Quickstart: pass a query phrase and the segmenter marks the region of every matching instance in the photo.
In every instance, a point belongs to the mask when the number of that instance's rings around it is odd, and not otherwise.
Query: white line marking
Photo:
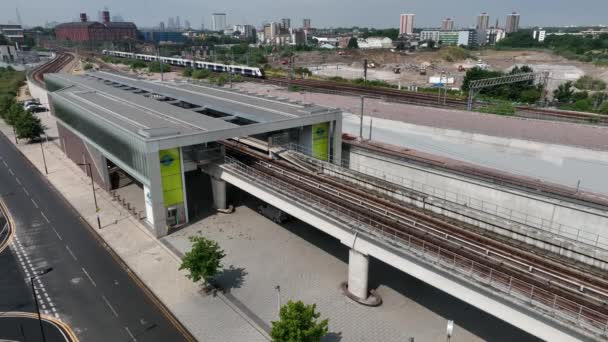
[[[31,196],[30,195],[26,188],[24,187],[22,187],[23,190],[27,196]]]
[[[18,184],[21,185],[22,185],[22,184],[18,177],[15,177]]]
[[[9,173],[14,176],[14,174],[12,170],[12,169],[9,168]]]
[[[62,238],[59,233],[58,233],[54,227],[52,227],[53,230],[60,240],[62,240]]]
[[[118,317],[118,314],[107,299],[106,298],[106,297],[102,295],[102,298],[110,309],[115,316]]]
[[[77,259],[75,255],[74,254],[66,244],[66,248],[67,250],[71,255],[76,262],[77,260]]]
[[[38,205],[32,197],[31,200],[35,207],[38,209],[40,207]]]
[[[8,168],[8,165],[5,160],[2,160],[2,161],[6,168],[7,166]]]
[[[44,212],[41,211],[41,213],[44,218],[47,222],[48,223],[50,223],[50,221],[46,216],[44,213]]]
[[[131,338],[130,342],[131,341],[136,342],[137,340],[134,335],[133,335],[128,327],[125,327],[125,329]]]
[[[95,287],[97,287],[96,283],[94,282],[92,278],[83,266],[82,269],[83,271],[90,281],[94,286]]]

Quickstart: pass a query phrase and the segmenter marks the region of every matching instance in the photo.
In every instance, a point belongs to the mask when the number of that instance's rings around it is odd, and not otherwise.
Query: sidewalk
[[[132,216],[119,204],[113,201],[108,193],[96,187],[102,230],[95,230],[107,244],[137,276],[189,331],[193,336],[202,341],[264,341],[269,340],[268,334],[238,308],[221,296],[206,296],[200,292],[200,286],[185,277],[186,273],[178,270],[181,260],[150,233],[146,227]],[[92,227],[97,227],[97,220],[89,179],[83,170],[65,156],[58,145],[59,141],[55,140],[43,144],[48,170],[48,180]],[[44,167],[40,144],[28,144],[20,141],[17,147],[36,167],[44,176]],[[13,144],[15,140],[12,128],[0,120],[0,130]],[[56,127],[54,118],[47,114],[38,115],[47,127]]]

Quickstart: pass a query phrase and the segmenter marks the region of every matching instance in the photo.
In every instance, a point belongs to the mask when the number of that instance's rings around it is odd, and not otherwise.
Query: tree
[[[357,38],[353,37],[351,37],[348,43],[347,48],[352,49],[357,49],[359,48]]]
[[[4,35],[0,33],[0,45],[8,45],[9,43],[5,36]]]
[[[25,111],[16,119],[14,126],[18,139],[27,139],[31,141],[37,139],[39,139],[44,132],[44,127],[41,123],[40,119],[29,112]]]
[[[572,81],[568,81],[558,86],[558,88],[554,90],[553,94],[554,98],[560,102],[561,103],[568,103],[571,101],[572,97],[574,94],[573,86],[573,82]]]
[[[179,270],[186,269],[191,273],[186,276],[193,281],[196,282],[203,279],[205,287],[209,281],[218,274],[222,266],[221,262],[225,255],[224,251],[219,246],[217,242],[201,237],[194,236],[189,238],[192,243],[192,249],[183,256],[182,263]]]
[[[320,315],[316,310],[316,304],[306,305],[301,301],[294,302],[290,300],[287,304],[281,307],[279,317],[279,321],[273,321],[271,335],[273,341],[278,342],[319,342],[328,332],[328,319],[318,322]]]

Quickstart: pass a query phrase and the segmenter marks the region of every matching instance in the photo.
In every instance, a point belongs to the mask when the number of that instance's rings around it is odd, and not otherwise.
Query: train
[[[152,62],[160,61],[167,64],[180,67],[190,67],[196,69],[204,69],[216,72],[225,72],[248,77],[261,78],[266,78],[263,69],[256,67],[252,67],[241,65],[230,65],[200,61],[194,61],[189,59],[170,57],[159,57],[155,55],[138,54],[120,51],[102,50],[103,55],[116,57],[127,58]]]

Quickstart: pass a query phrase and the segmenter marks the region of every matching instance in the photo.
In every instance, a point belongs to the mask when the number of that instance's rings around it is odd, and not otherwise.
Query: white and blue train
[[[205,69],[216,72],[227,72],[249,77],[264,78],[264,74],[263,69],[256,67],[252,67],[240,65],[230,65],[200,61],[195,62],[190,59],[167,57],[160,57],[160,62],[175,66],[188,67],[196,69]],[[127,52],[103,50],[103,55],[141,60],[151,62],[159,61],[159,57],[155,55],[136,54]]]

